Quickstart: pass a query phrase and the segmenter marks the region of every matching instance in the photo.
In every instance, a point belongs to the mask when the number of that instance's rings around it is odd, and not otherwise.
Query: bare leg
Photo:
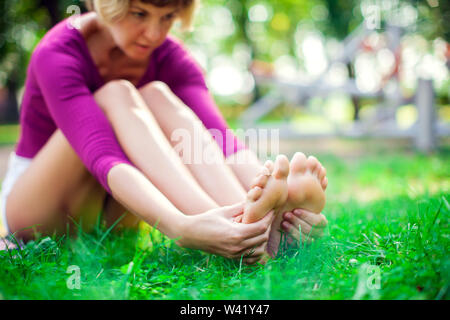
[[[87,171],[61,132],[58,129],[48,143],[35,158],[31,166],[17,182],[8,199],[7,214],[10,228],[13,232],[25,227],[38,224],[37,230],[46,233],[56,230],[65,231],[64,227],[70,216],[77,218],[88,218],[82,221],[91,226],[97,219],[96,215],[86,215],[85,204],[93,204],[91,212],[99,213],[105,193],[103,189]],[[139,98],[135,96],[136,91],[127,82],[118,81],[101,88],[94,96],[110,119],[122,119],[121,115],[141,122],[132,123],[145,133],[139,136],[142,140],[146,141],[146,135],[153,137],[149,132],[162,136],[158,131],[153,132],[148,124],[151,115],[147,109],[143,109]],[[183,190],[193,191],[190,187],[198,188],[197,199],[199,206],[210,206],[217,207],[217,204],[206,195],[186,169],[180,169],[180,178],[183,182],[192,184]],[[166,157],[166,163],[171,161],[161,149],[165,151],[174,149],[159,145],[160,141],[168,143],[167,140],[151,140],[150,146],[155,149],[148,149],[152,159],[157,155],[158,159]],[[144,162],[138,152],[131,159],[135,162]],[[134,141],[139,139],[125,139],[128,137],[119,133],[119,140]],[[18,233],[25,238],[30,236],[33,232],[26,231]],[[124,150],[133,149],[133,144],[129,145],[125,144]],[[171,185],[179,186],[179,181],[171,181]],[[128,108],[128,114],[124,110],[127,104],[132,106]],[[187,210],[191,209],[192,203],[186,204]],[[156,123],[152,122],[153,128],[159,128]],[[183,201],[187,198],[183,197],[177,201]],[[104,103],[112,100],[114,104]],[[42,188],[42,184],[47,185],[46,189]],[[99,197],[94,196],[98,194],[92,190],[97,190]],[[147,170],[152,174],[156,171]],[[180,160],[176,154],[174,158]],[[184,180],[186,173],[188,180]],[[45,195],[52,195],[46,199]],[[193,215],[199,211],[192,211]],[[130,130],[135,132],[140,130]],[[132,126],[128,128],[136,128]]]
[[[65,226],[72,218],[77,219],[82,217],[84,226],[91,226],[97,219],[97,213],[101,211],[106,192],[104,190],[86,169],[61,132],[58,129],[48,142],[36,156],[28,169],[16,183],[8,198],[6,210],[10,229],[14,232],[33,225],[38,225],[34,230],[46,233],[54,230],[65,231]],[[198,198],[190,196],[190,203],[186,205],[187,213],[199,213],[217,207],[216,203],[205,194],[192,177],[187,169],[179,173],[178,181],[171,184],[175,186],[180,185],[180,180],[185,182],[190,179],[191,184],[186,187],[184,193],[187,197],[190,191],[198,190]],[[116,92],[123,93],[124,90],[119,91],[113,86],[108,86],[100,89],[95,96],[101,106],[103,97],[108,95],[117,103],[120,99],[114,99]],[[155,153],[161,152],[159,141],[151,145],[156,150],[148,149],[149,159],[153,159]],[[137,218],[128,213],[125,219],[124,224],[130,226],[136,226]],[[29,229],[18,233],[19,237],[30,238],[34,231]],[[115,211],[117,204],[107,202],[107,211]],[[173,158],[179,160],[177,155],[173,153]],[[121,206],[120,215],[125,212]],[[153,128],[159,128],[153,122]],[[120,88],[127,86],[122,84]],[[160,137],[165,137],[160,133]],[[180,195],[179,199],[183,199]]]
[[[158,124],[169,141],[174,131],[181,128],[187,131],[189,137],[194,137],[199,131],[206,135],[207,131],[193,112],[176,97],[165,84],[158,82],[153,82],[139,91]],[[240,201],[245,194],[242,188],[238,188],[239,182],[234,174],[225,163],[222,158],[221,162],[216,162],[211,165],[206,163],[197,164],[185,163],[202,188],[220,205],[234,203]],[[316,210],[321,204],[321,200],[312,197],[316,195],[320,197],[321,193],[314,189],[314,180],[302,176],[305,174],[293,170],[293,174],[289,176],[289,190],[290,196],[283,207],[278,209],[280,213],[272,225],[272,233],[277,235],[283,218],[282,213],[297,207],[310,207]],[[262,198],[263,190],[253,189],[248,196],[250,204],[247,208],[247,212],[254,211],[247,215],[246,222],[253,221],[263,216],[270,208],[279,207],[280,202],[273,192],[266,192]],[[203,141],[204,147],[212,142],[216,146],[215,155],[222,155],[222,152],[214,142],[210,135],[209,138]],[[269,179],[264,180],[264,174],[262,174],[258,183],[268,190],[271,183],[266,186]],[[296,183],[300,181],[313,181],[307,189],[303,182]],[[181,202],[187,197],[182,196]],[[172,145],[176,144],[172,140]],[[277,237],[272,236],[272,240]]]
[[[191,139],[199,133],[210,138],[201,141],[200,151],[211,143],[216,146],[215,154],[221,161],[210,165],[206,163],[197,164],[185,163],[204,190],[220,205],[235,203],[241,199],[245,191],[238,187],[238,179],[226,164],[222,156],[222,152],[202,124],[189,107],[176,97],[164,83],[154,82],[139,90],[167,138],[174,146],[175,142],[171,138],[175,130],[183,128]],[[324,206],[323,191],[316,182],[318,178],[324,190],[326,186],[325,170],[319,163],[314,167],[313,163],[314,156],[307,160],[317,179],[311,179],[313,175],[309,176],[303,172],[299,172],[297,162],[298,155],[290,164],[294,169],[288,180],[289,197],[281,196],[271,191],[271,186],[278,180],[280,186],[274,187],[282,194],[287,194],[286,189],[285,179],[289,170],[288,160],[280,162],[272,177],[263,174],[259,175],[251,186],[252,190],[247,194],[248,204],[244,216],[240,218],[243,222],[251,222],[260,219],[266,212],[275,207],[279,213],[273,224],[273,234],[277,233],[283,220],[283,212],[301,207],[320,212],[319,208]],[[190,153],[195,152],[195,147],[191,145]],[[273,171],[273,164],[270,170]]]
[[[153,82],[139,90],[151,112],[167,138],[169,140],[175,130],[182,129],[190,137],[201,135],[206,138],[199,141],[190,140],[187,146],[190,150],[183,150],[191,153],[195,151],[194,143],[202,143],[200,150],[207,148],[216,160],[212,163],[203,162],[199,163],[183,163],[188,167],[203,189],[220,205],[229,205],[242,201],[246,196],[246,192],[231,169],[225,162],[222,151],[196,115],[174,95],[166,85],[160,82]],[[273,178],[267,179],[262,183],[263,174],[257,178],[255,183],[260,189],[259,193],[252,190],[247,197],[248,203],[246,210],[248,214],[245,222],[249,223],[258,220],[275,207],[284,203],[287,195],[287,188],[286,179],[289,168],[289,161],[284,157],[281,162],[279,173]],[[113,214],[108,212],[108,216],[118,217],[125,209],[112,198],[108,207],[117,213]],[[185,202],[186,196],[181,194],[180,202]],[[124,116],[119,118],[123,120]]]
[[[60,130],[58,128],[44,146],[33,159],[30,165],[20,178],[15,183],[7,199],[6,206],[7,221],[11,232],[19,231],[16,236],[26,239],[32,238],[34,231],[45,233],[51,233],[54,229],[65,233],[67,224],[71,224],[71,219],[78,221],[82,220],[82,226],[88,230],[97,220],[97,215],[101,210],[105,193],[104,189],[87,170]],[[31,226],[36,226],[32,229],[20,230]]]
[[[178,209],[186,214],[197,214],[218,207],[217,203],[203,190],[182,162],[164,135],[161,129],[136,88],[129,81],[119,80],[110,82],[95,93],[95,98],[113,126],[115,133],[123,149],[130,159],[149,179]]]
[[[192,155],[192,157],[185,157],[183,162],[206,192],[221,206],[234,204],[245,199],[247,193],[231,169],[225,162],[222,150],[200,120],[191,109],[182,102],[170,89],[167,85],[162,82],[152,82],[140,89],[140,91],[148,107],[154,116],[168,140],[169,140],[174,147],[178,142],[173,139],[175,131],[182,129],[182,133],[190,140],[189,143],[185,144],[188,150],[182,150],[182,152]],[[208,159],[203,158],[203,153],[206,149],[208,153]],[[201,161],[197,163],[196,159]],[[193,154],[196,152],[201,154]]]

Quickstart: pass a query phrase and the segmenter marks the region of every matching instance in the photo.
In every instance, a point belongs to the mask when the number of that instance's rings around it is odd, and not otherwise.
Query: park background
[[[138,234],[113,234],[99,225],[95,233],[79,232],[78,238],[47,237],[31,242],[17,253],[0,252],[0,298],[56,299],[65,298],[174,299],[300,299],[304,298],[335,299],[448,299],[449,271],[449,159],[450,85],[449,74],[450,4],[441,0],[335,0],[315,0],[239,1],[203,0],[197,15],[193,32],[185,34],[175,30],[174,34],[183,40],[205,72],[208,85],[220,109],[233,129],[245,127],[281,128],[280,151],[290,157],[296,150],[315,155],[327,168],[329,183],[325,213],[329,221],[328,234],[319,242],[281,251],[280,256],[263,267],[251,267],[205,254],[178,248],[156,231],[144,226]],[[34,47],[51,26],[75,13],[77,6],[84,12],[82,1],[2,1],[0,11],[0,180],[4,177],[8,157],[19,135],[18,117],[27,63]],[[274,108],[249,124],[245,116],[251,106],[274,93],[283,93],[276,97]],[[81,273],[81,289],[68,288],[66,271],[69,265],[79,266]],[[420,81],[424,81],[432,91],[424,103],[425,113],[418,110],[416,99]],[[358,93],[354,96],[344,90],[316,91],[318,84],[342,86],[352,82]],[[346,58],[346,42],[362,27],[367,34]],[[394,49],[389,51],[388,31],[391,25],[403,30]],[[423,143],[418,123],[424,119],[425,132],[432,135]],[[390,95],[401,95],[394,105]],[[373,130],[365,131],[368,123]]]

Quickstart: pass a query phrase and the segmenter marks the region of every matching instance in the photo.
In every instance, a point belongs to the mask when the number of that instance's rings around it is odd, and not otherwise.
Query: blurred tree
[[[433,39],[439,37],[441,37],[450,43],[450,1],[446,0],[410,0],[409,2],[414,6],[418,8],[419,17],[418,18],[417,29],[422,35],[428,39]]]
[[[44,33],[47,25],[47,15],[38,7],[34,1],[2,1],[0,11],[0,86],[6,89],[6,99],[0,102],[0,123],[6,123],[17,122],[18,118],[18,107],[17,103],[16,92],[24,80],[26,66],[28,59],[29,53],[37,39],[35,35]]]
[[[341,39],[345,38],[362,20],[362,16],[359,14],[355,14],[360,12],[358,9],[360,1],[358,0],[324,0],[329,13],[327,21],[323,25],[323,30],[327,35]]]
[[[296,57],[296,32],[308,28],[322,32],[327,37],[342,39],[363,21],[361,6],[363,2],[383,5],[388,0],[225,0],[202,0],[202,8],[199,17],[199,23],[208,26],[213,25],[215,19],[222,19],[222,17],[208,15],[215,10],[224,13],[228,12],[232,21],[232,31],[224,37],[214,38],[214,46],[209,42],[205,51],[210,56],[221,54],[231,55],[237,46],[244,46],[249,49],[250,60],[256,59],[272,62],[284,54]],[[69,15],[67,8],[71,5],[79,5],[83,12],[82,0],[39,0],[13,1],[1,0],[0,5],[0,96],[6,96],[6,101],[0,101],[0,123],[18,121],[16,92],[23,84],[30,55],[35,46],[49,28]],[[442,37],[449,43],[450,31],[450,0],[391,0],[399,5],[408,4],[414,7],[417,13],[417,22],[413,27],[413,31],[421,34],[427,39]],[[200,37],[196,29],[191,35],[184,37],[188,42]],[[206,16],[201,14],[204,9],[208,12]]]
[[[80,4],[80,1],[74,1],[66,0],[62,1],[54,0],[43,0],[39,1],[0,1],[0,87],[5,94],[1,95],[5,97],[0,101],[0,123],[17,123],[19,115],[17,96],[18,89],[22,87],[25,79],[28,62],[34,48],[46,31],[58,22],[65,16],[65,12],[64,8],[71,4]]]

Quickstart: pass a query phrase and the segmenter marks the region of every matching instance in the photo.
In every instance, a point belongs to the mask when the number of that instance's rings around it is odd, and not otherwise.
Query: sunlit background
[[[202,0],[192,33],[182,34],[175,28],[172,33],[182,39],[205,72],[207,83],[228,123],[237,133],[246,128],[279,129],[279,151],[290,158],[296,150],[316,156],[327,170],[326,206],[323,212],[329,222],[323,242],[315,241],[312,246],[303,245],[292,255],[283,255],[259,269],[228,261],[179,248],[156,230],[142,222],[138,237],[133,233],[130,238],[99,225],[90,233],[77,226],[76,237],[43,236],[35,241],[30,241],[18,257],[6,251],[0,259],[0,293],[0,299],[262,299],[445,299],[449,299],[449,279],[450,125],[450,25],[450,0]],[[37,43],[52,26],[74,13],[74,6],[84,7],[79,0],[0,0],[0,182],[4,179],[9,156],[19,136],[18,116],[29,57]],[[364,272],[366,266],[381,268],[381,289],[370,290]],[[68,290],[68,267],[79,266],[82,273],[81,290]]]
[[[419,116],[415,103],[419,79],[431,80],[434,97],[431,103],[442,138],[448,136],[450,109],[449,61],[450,57],[449,34],[450,9],[448,0],[279,0],[275,1],[251,0],[203,0],[197,14],[194,32],[184,35],[175,29],[173,33],[181,38],[205,71],[208,84],[229,124],[234,128],[241,127],[250,107],[274,92],[280,95],[266,113],[259,117],[253,117],[248,125],[256,126],[269,123],[275,128],[288,125],[292,137],[311,134],[335,135],[343,130],[355,129],[355,124],[369,122],[385,107],[393,106],[394,115],[381,121],[395,120],[396,129],[391,136],[402,136],[402,131],[413,127]],[[72,5],[79,5],[84,12],[82,1],[2,1],[0,12],[0,123],[16,123],[27,63],[34,47],[50,27],[73,12],[67,9]],[[346,131],[350,136],[355,131]]]

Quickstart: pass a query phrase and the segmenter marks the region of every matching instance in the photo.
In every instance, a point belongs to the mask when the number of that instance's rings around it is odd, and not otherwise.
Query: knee
[[[94,94],[95,99],[101,100],[113,96],[122,95],[126,95],[131,93],[137,90],[135,86],[129,81],[124,79],[113,80],[108,82],[96,91]]]
[[[165,114],[173,119],[180,118],[192,120],[197,121],[197,117],[190,107],[185,104],[172,92],[170,88],[166,83],[159,81],[154,81],[149,83],[140,89],[139,90],[151,111],[155,114],[157,114],[163,110]]]
[[[148,106],[153,112],[157,112],[161,110],[161,106],[164,106],[164,112],[176,111],[180,109],[182,104],[184,107],[184,104],[180,103],[178,99],[167,84],[161,81],[153,81],[138,89],[146,102]]]
[[[173,93],[167,84],[161,81],[153,81],[140,88],[139,90],[142,94],[152,99],[166,99],[170,97]]]
[[[129,81],[124,79],[120,79],[114,80],[108,82],[100,88],[94,93],[94,98],[102,110],[107,114],[111,109],[121,107],[128,104],[124,103],[120,103],[120,101],[129,101],[129,99],[135,97],[136,92],[138,92],[137,88]]]

